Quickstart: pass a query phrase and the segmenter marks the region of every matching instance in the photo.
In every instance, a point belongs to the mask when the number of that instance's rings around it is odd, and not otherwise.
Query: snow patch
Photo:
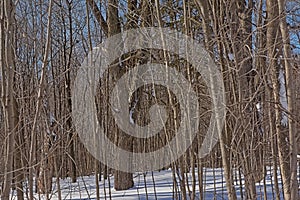
[[[279,76],[278,76],[280,87],[279,96],[280,94],[280,102],[282,106],[286,111],[288,107],[288,105],[286,92],[285,81],[284,73],[283,69],[280,69],[279,72]],[[281,123],[283,126],[287,126],[288,124],[288,118],[286,112],[282,111],[282,116]]]

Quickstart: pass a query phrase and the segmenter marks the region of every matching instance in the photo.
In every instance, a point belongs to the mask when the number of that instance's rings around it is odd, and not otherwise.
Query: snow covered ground
[[[171,170],[165,170],[165,171],[149,173],[145,175],[142,173],[136,173],[134,180],[134,187],[125,191],[115,191],[113,188],[113,184],[114,180],[112,175],[109,179],[110,185],[107,180],[100,182],[100,199],[109,199],[110,193],[112,199],[121,200],[146,200],[148,195],[149,200],[155,199],[162,200],[169,200],[174,199],[174,192],[172,172]],[[61,193],[62,199],[70,200],[95,199],[96,195],[95,176],[86,176],[82,177],[79,177],[77,183],[71,183],[71,179],[68,178],[60,181],[61,187]],[[209,200],[214,199],[227,199],[225,180],[223,172],[221,168],[210,169],[204,169],[205,174],[204,179],[204,197]],[[269,170],[266,179],[267,199],[274,199],[273,195],[275,192],[273,186],[273,180],[272,175]],[[256,184],[258,196],[258,199],[264,199],[264,194],[263,181]],[[53,180],[53,193],[49,195],[51,199],[55,200],[58,199],[58,195],[55,180]],[[240,190],[240,180],[236,179],[235,182],[238,199],[241,199]],[[198,180],[196,182],[196,195],[199,200],[199,195]],[[46,199],[45,197],[36,195],[36,199]],[[187,175],[190,182],[192,179],[191,174]],[[15,192],[13,192],[12,199],[16,199]],[[179,199],[182,199],[180,195],[178,190]],[[298,177],[300,178],[300,172]],[[147,187],[144,187],[146,183]],[[190,183],[189,187],[192,187]]]

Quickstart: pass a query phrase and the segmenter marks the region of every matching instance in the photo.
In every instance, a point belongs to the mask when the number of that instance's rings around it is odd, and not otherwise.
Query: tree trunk
[[[277,137],[277,141],[279,158],[279,162],[281,173],[283,188],[284,199],[291,200],[290,185],[290,175],[289,156],[287,150],[287,146],[286,137],[282,130],[281,123],[281,112],[280,99],[279,90],[280,92],[278,76],[279,78],[279,66],[277,62],[277,57],[276,53],[277,45],[276,46],[279,31],[278,28],[278,17],[279,13],[277,1],[275,0],[268,0],[266,5],[267,7],[268,18],[267,37],[267,44],[269,64],[271,70],[272,90],[273,90],[275,114],[275,130]]]
[[[14,175],[15,184],[17,192],[17,196],[18,200],[22,200],[24,199],[23,186],[24,175],[23,171],[22,152],[21,146],[22,142],[23,142],[21,138],[23,137],[24,132],[20,130],[17,131],[19,131],[15,138],[16,144],[16,151],[14,159],[15,177]]]
[[[1,1],[1,23],[0,27],[1,41],[0,53],[1,57],[0,63],[1,69],[2,90],[1,99],[2,108],[4,112],[4,117],[5,121],[4,125],[5,129],[5,146],[4,169],[4,180],[1,199],[8,200],[9,198],[12,181],[13,170],[13,166],[15,143],[15,137],[17,129],[18,119],[18,113],[16,101],[14,94],[14,88],[15,66],[15,59],[13,47],[15,46],[14,42],[15,30],[15,14],[13,0]]]
[[[108,36],[110,37],[121,32],[121,28],[119,20],[118,7],[118,0],[108,0],[108,12],[107,18],[108,32]],[[133,177],[132,173],[125,172],[117,170],[115,170],[114,173],[114,188],[117,190],[125,190],[130,188],[133,187]],[[118,146],[122,148],[126,148],[128,152],[133,151],[133,145],[132,140],[128,137],[122,137],[120,132],[118,131],[120,130],[115,130],[115,135],[118,139],[116,141]],[[118,80],[120,73],[120,71],[119,66],[116,67],[110,70],[110,74],[111,74],[113,84]],[[128,165],[131,165],[131,160],[128,160]],[[118,165],[123,165],[126,163],[118,163]],[[118,162],[122,159],[117,159],[116,162]],[[109,89],[112,90],[112,88]]]
[[[213,33],[215,34],[219,34],[219,27],[223,19],[218,20],[220,16],[217,16],[219,12],[219,9],[222,9],[222,5],[217,6],[212,4],[208,1],[195,0],[201,12],[202,22],[202,26],[204,34],[206,48],[209,52],[212,57],[213,55],[214,44],[217,43],[218,47],[219,54],[223,56],[223,51],[221,42],[219,40],[215,41],[212,38]],[[227,142],[231,140],[230,135],[231,130],[230,129],[229,124],[225,124],[225,132],[222,132],[223,127],[218,126],[220,145],[222,164],[224,169],[224,173],[226,182],[226,186],[228,194],[228,199],[233,200],[237,199],[233,181],[232,168],[230,161],[232,150],[228,147]],[[225,67],[225,63],[221,57],[220,62],[223,72],[224,73],[228,73],[228,69]],[[230,90],[230,88],[225,86],[225,90]],[[225,83],[230,80],[224,80]],[[219,125],[220,123],[218,120],[217,124]]]
[[[279,18],[280,22],[280,29],[283,42],[284,64],[285,70],[285,81],[286,93],[288,105],[288,112],[290,115],[294,115],[295,96],[292,75],[291,73],[293,64],[292,63],[291,49],[290,42],[290,38],[287,25],[286,17],[285,4],[285,0],[278,0],[279,15],[280,14],[284,15]],[[295,199],[299,199],[298,187],[297,176],[297,133],[295,121],[295,116],[290,116],[288,120],[289,134],[289,142],[290,142],[289,146],[290,168],[290,190],[287,190],[287,188],[284,188],[284,193],[290,192],[290,198],[291,200]],[[288,200],[288,196],[284,196],[287,198]]]
[[[70,23],[69,30],[69,35],[68,37],[70,38],[67,42],[67,34],[65,31],[64,35],[66,44],[67,43],[70,43],[70,48],[68,49],[69,53],[68,54],[66,48],[67,44],[64,47],[64,57],[66,62],[65,71],[66,71],[65,76],[66,101],[67,113],[69,113],[69,115],[66,122],[67,130],[70,142],[69,152],[70,160],[70,172],[71,178],[73,183],[75,183],[77,179],[76,166],[75,148],[76,136],[74,133],[74,129],[73,129],[71,113],[72,113],[71,89],[72,88],[71,81],[71,56],[73,49],[74,44],[73,42],[72,13],[72,3],[68,1],[67,0],[68,11],[69,25]]]
[[[36,158],[36,153],[35,149],[36,149],[35,145],[36,135],[35,131],[37,127],[37,121],[40,116],[41,108],[42,108],[43,98],[42,94],[43,94],[45,87],[45,78],[47,70],[48,58],[48,54],[50,50],[50,45],[51,45],[50,41],[51,37],[51,26],[52,8],[53,0],[50,0],[48,10],[47,34],[45,49],[43,57],[42,68],[41,74],[40,77],[39,87],[37,99],[36,108],[31,131],[31,142],[30,146],[29,165],[29,197],[30,199],[34,199],[33,190],[33,169],[34,161]],[[43,180],[48,180],[50,175],[48,170],[44,163],[42,163],[41,166],[41,170],[46,170],[44,171],[40,171],[38,175]],[[49,181],[43,181],[42,184],[46,184],[46,185],[40,186],[39,187],[47,188],[47,186],[48,185],[49,188],[49,183],[47,185],[47,182]],[[48,142],[46,135],[45,138],[44,145],[49,143]],[[52,184],[51,182],[51,186],[52,188]]]

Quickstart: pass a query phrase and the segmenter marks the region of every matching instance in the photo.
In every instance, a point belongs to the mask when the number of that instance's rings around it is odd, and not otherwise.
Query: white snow
[[[256,106],[258,112],[261,113],[262,112],[261,109],[261,103],[257,103]]]
[[[130,200],[134,200],[138,199],[142,200],[147,199],[146,196],[151,200],[156,198],[160,200],[169,200],[173,199],[174,190],[172,173],[171,169],[159,172],[153,172],[153,177],[151,172],[145,173],[138,173],[134,174],[134,187],[128,190],[122,191],[117,191],[113,189],[114,181],[113,175],[109,177],[110,181],[110,186],[107,180],[99,182],[100,188],[100,199],[109,199],[109,193],[111,190],[111,196],[113,200],[119,200],[123,199]],[[70,178],[60,180],[62,199],[71,199],[75,200],[84,199],[96,199],[96,195],[95,176],[87,176],[79,177],[77,183],[72,183]],[[214,199],[227,199],[226,187],[223,169],[219,168],[204,168],[204,186],[203,193],[204,199]],[[272,187],[274,183],[273,181],[272,168],[268,167],[267,170],[266,183],[267,195],[268,199],[272,199],[274,190]],[[234,171],[234,182],[238,199],[241,199],[238,175],[238,171]],[[263,180],[261,182],[256,184],[258,199],[263,199],[264,195]],[[50,195],[50,200],[57,200],[58,198],[57,187],[55,183],[55,179],[53,179],[53,191]],[[197,170],[196,173],[196,199],[199,199],[199,189],[197,175]],[[187,173],[190,185],[189,184],[190,190],[192,187],[192,177],[190,173]],[[12,199],[16,199],[16,193],[14,190],[12,194]],[[178,185],[177,190],[179,196],[180,196],[179,192],[180,188],[177,176],[177,183]],[[46,199],[42,194],[40,199]],[[240,180],[244,185],[244,179]],[[38,193],[34,196],[38,199]],[[147,187],[144,187],[146,183]],[[104,197],[106,192],[106,198]]]
[[[138,100],[135,100],[133,107],[130,109],[130,113],[128,114],[130,114],[129,119],[131,124],[135,124],[133,117],[133,116],[136,106],[138,102]]]
[[[57,122],[56,121],[56,120],[53,113],[51,111],[50,114],[50,124]]]
[[[282,106],[286,111],[288,107],[287,97],[286,94],[285,79],[283,69],[280,69],[279,72],[279,76],[278,76],[280,87],[280,92],[279,90],[280,98],[280,102]],[[286,113],[283,110],[282,115],[281,123],[283,126],[287,126],[288,122],[288,118]]]
[[[229,52],[228,57],[230,61],[234,61],[235,57],[234,54],[230,53]]]

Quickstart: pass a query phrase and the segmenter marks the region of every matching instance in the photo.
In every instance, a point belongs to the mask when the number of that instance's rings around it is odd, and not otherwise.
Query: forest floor
[[[172,171],[170,170],[164,170],[164,171],[149,173],[138,173],[134,174],[134,187],[125,191],[117,191],[113,188],[114,182],[114,177],[110,175],[109,179],[99,181],[100,193],[100,199],[108,199],[119,200],[123,199],[128,200],[144,200],[148,199],[169,200],[174,199],[175,192]],[[61,195],[62,199],[68,200],[95,199],[96,197],[96,191],[95,176],[88,176],[78,177],[77,182],[76,183],[72,183],[70,178],[62,179],[60,181]],[[208,200],[215,199],[227,199],[225,180],[222,168],[205,168],[203,180],[204,184],[203,196]],[[265,187],[267,194],[267,199],[274,199],[275,192],[273,187],[274,182],[271,171],[271,168],[268,168],[266,178],[260,182],[256,184],[258,199],[264,199],[264,182],[265,180]],[[235,180],[236,191],[239,199],[242,199],[241,193],[241,189],[245,189],[239,185],[244,183],[243,176],[241,180],[237,178]],[[55,183],[55,179],[53,179],[53,192],[49,196],[50,199],[57,200],[58,198],[57,186]],[[178,185],[177,189],[178,199],[182,199],[181,196],[179,182],[179,176],[176,174],[177,185]],[[195,185],[196,191],[196,199],[199,199],[199,186],[197,176],[196,177]],[[189,187],[192,191],[192,177],[191,173],[188,173]],[[45,196],[36,194],[36,199],[46,199]],[[16,199],[16,192],[12,191],[12,199]],[[240,177],[236,170],[235,177]],[[300,173],[298,170],[298,177],[300,180]]]

